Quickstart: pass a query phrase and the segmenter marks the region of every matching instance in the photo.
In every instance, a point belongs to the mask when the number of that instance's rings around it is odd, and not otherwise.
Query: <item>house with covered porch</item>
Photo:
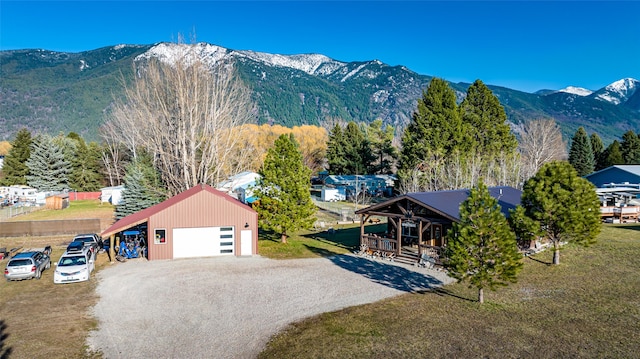
[[[442,251],[446,244],[445,234],[452,228],[452,223],[460,221],[460,204],[470,195],[470,190],[466,189],[444,191],[408,193],[356,211],[356,215],[360,215],[360,239],[361,247],[385,256],[389,255],[409,262],[413,261],[418,262],[423,254],[438,260],[442,255]],[[497,199],[503,214],[508,218],[510,210],[520,204],[522,192],[516,188],[505,186],[489,187],[490,195]],[[386,218],[387,225],[385,231],[374,233],[366,233],[365,223],[381,217]]]

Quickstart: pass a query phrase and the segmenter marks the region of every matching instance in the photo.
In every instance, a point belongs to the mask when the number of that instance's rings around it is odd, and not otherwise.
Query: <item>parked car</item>
[[[29,279],[33,278],[40,279],[42,272],[46,269],[50,268],[51,263],[50,258],[47,254],[39,251],[30,251],[19,253],[12,257],[8,262],[4,272],[4,275],[7,281],[16,280]]]
[[[74,237],[73,241],[81,241],[85,243],[85,246],[87,246],[91,248],[92,252],[97,253],[103,246],[102,240],[100,236],[94,233],[92,234],[79,234]]]
[[[90,279],[91,272],[94,270],[94,263],[95,255],[90,247],[84,247],[78,251],[79,250],[66,251],[64,253],[56,264],[56,268],[54,272],[54,283],[58,284],[65,283],[86,281]]]

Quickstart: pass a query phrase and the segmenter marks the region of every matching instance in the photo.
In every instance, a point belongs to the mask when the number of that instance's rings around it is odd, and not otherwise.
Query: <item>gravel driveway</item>
[[[99,322],[97,330],[91,333],[88,343],[91,349],[102,351],[106,358],[254,358],[262,351],[269,338],[293,322],[321,313],[372,302],[404,293],[431,288],[452,281],[444,273],[372,260],[350,255],[338,255],[327,258],[284,260],[273,260],[260,257],[222,257],[158,261],[134,260],[115,264],[99,272],[97,290],[100,300],[93,309]]]

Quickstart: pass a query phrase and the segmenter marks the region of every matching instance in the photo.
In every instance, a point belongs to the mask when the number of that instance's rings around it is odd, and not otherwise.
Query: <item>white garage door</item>
[[[173,229],[173,258],[201,257],[225,255],[234,255],[234,227],[203,227],[201,228],[177,228]]]

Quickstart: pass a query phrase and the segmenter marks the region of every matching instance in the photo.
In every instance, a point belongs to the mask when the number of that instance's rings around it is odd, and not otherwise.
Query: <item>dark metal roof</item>
[[[242,203],[230,196],[205,184],[201,184],[193,187],[170,198],[162,202],[150,207],[122,218],[100,234],[104,237],[109,236],[118,232],[123,231],[142,223],[147,222],[149,218],[155,214],[176,204],[202,191],[206,191],[223,198],[231,204],[243,207],[250,211],[254,211],[252,208]]]
[[[408,193],[407,196],[427,206],[437,210],[458,221],[460,220],[460,215],[459,208],[461,203],[467,199],[470,193],[469,189],[429,192],[422,192]],[[489,190],[491,196],[498,199],[498,203],[501,207],[501,212],[508,218],[510,209],[514,209],[520,203],[522,192],[515,188],[507,186],[500,186],[498,187],[490,187]]]
[[[369,207],[361,209],[355,212],[357,214],[362,214],[382,208],[397,201],[407,198],[419,204],[455,221],[459,221],[460,217],[459,208],[461,203],[468,198],[470,191],[466,189],[454,190],[427,192],[417,192],[409,193]],[[509,210],[515,208],[520,203],[522,191],[512,187],[506,186],[500,186],[496,187],[490,187],[489,190],[491,196],[498,199],[498,203],[501,207],[501,211],[508,219],[509,215]]]

